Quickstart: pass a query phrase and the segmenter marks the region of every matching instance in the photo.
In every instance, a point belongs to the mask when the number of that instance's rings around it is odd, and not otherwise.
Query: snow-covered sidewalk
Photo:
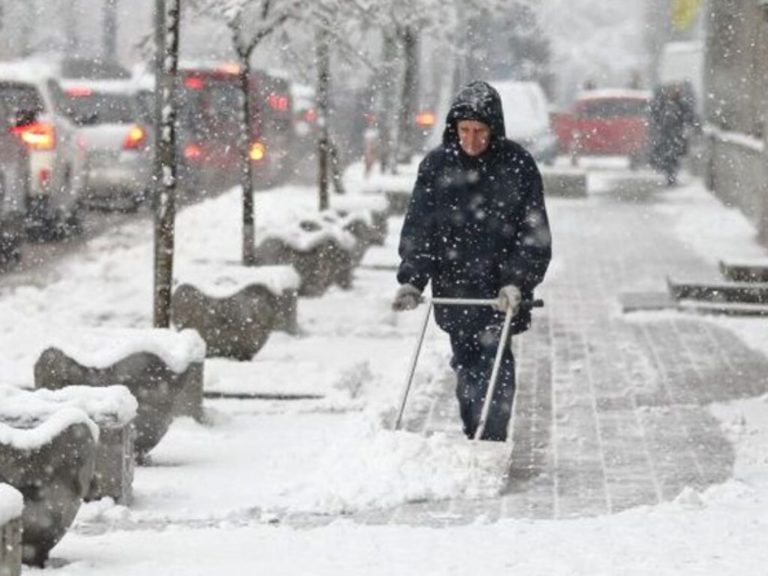
[[[381,263],[394,263],[399,220],[392,218],[389,240],[366,257],[378,266],[358,269],[352,290],[333,289],[320,298],[299,300],[300,336],[274,334],[252,362],[238,363],[217,359],[205,362],[207,389],[310,395],[321,398],[288,401],[206,400],[209,425],[180,418],[152,454],[151,465],[136,470],[134,504],[128,508],[104,501],[84,505],[73,529],[52,552],[51,566],[43,572],[60,576],[238,574],[421,574],[523,573],[528,574],[763,574],[768,555],[762,536],[768,526],[768,401],[752,398],[712,409],[738,447],[734,479],[703,491],[685,490],[673,501],[606,516],[565,520],[494,519],[445,504],[459,501],[498,502],[500,450],[476,447],[461,438],[456,415],[456,431],[429,435],[388,431],[416,334],[420,314],[394,315],[388,307],[396,286],[393,272],[381,269]],[[149,326],[151,311],[151,231],[148,225],[129,225],[91,242],[87,250],[57,267],[58,280],[50,285],[3,290],[0,302],[0,371],[7,383],[29,387],[40,335],[75,325]],[[179,267],[192,260],[235,259],[239,253],[238,194],[234,191],[184,211],[179,218]],[[647,207],[648,215],[663,213],[675,220],[721,218],[725,210],[696,185],[669,194],[661,204]],[[448,354],[446,339],[432,329],[419,367],[414,404],[424,403],[444,389]],[[257,219],[262,225],[275,215],[312,206],[315,199],[310,189],[286,188],[257,195]],[[550,201],[549,208],[560,242],[579,241],[575,219],[600,208],[600,197],[579,210],[577,201]],[[562,255],[553,265],[547,304],[557,307],[557,285],[568,284],[569,263]],[[730,224],[711,231],[756,252],[748,238],[738,236],[745,223],[729,211]],[[416,525],[404,515],[376,513],[418,502],[428,519]],[[642,217],[626,237],[643,231]]]

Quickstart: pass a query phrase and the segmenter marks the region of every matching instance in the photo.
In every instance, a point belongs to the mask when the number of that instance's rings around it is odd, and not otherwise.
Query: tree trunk
[[[334,139],[329,137],[328,145],[333,184],[336,194],[342,195],[346,193],[343,182],[343,177],[338,148]]]
[[[241,109],[238,144],[240,160],[240,183],[242,190],[242,259],[244,265],[254,265],[256,260],[255,229],[255,209],[253,183],[253,173],[251,159],[252,121],[250,91],[250,62],[251,50],[239,52],[239,81],[241,93]]]
[[[397,159],[399,163],[408,163],[413,153],[414,137],[414,118],[416,110],[416,100],[418,93],[418,77],[419,69],[418,39],[416,31],[409,26],[403,29],[399,35],[403,47],[404,61],[404,72],[401,96],[401,103],[399,109],[399,120]]]
[[[117,61],[117,35],[118,31],[117,16],[117,12],[118,0],[106,0],[104,7],[103,44],[103,55],[105,60],[112,61]]]
[[[318,71],[317,84],[317,91],[318,125],[319,129],[318,138],[318,176],[319,210],[325,210],[329,208],[329,157],[330,145],[328,121],[329,111],[330,76],[330,48],[328,32],[323,28],[318,28],[316,35],[316,54]]]
[[[396,138],[396,131],[393,120],[394,100],[394,92],[397,87],[397,68],[396,64],[397,50],[397,44],[393,34],[386,33],[384,39],[384,64],[382,68],[382,76],[378,87],[382,92],[381,104],[377,115],[379,124],[381,163],[381,169],[385,172],[394,172],[397,164],[393,160],[395,154],[394,145]]]
[[[167,329],[170,325],[170,309],[173,269],[175,205],[177,165],[176,156],[176,113],[175,88],[178,63],[179,31],[179,0],[156,0],[156,20],[155,27],[156,49],[156,87],[155,132],[156,150],[154,164],[155,195],[154,200],[154,327]]]
[[[67,4],[65,16],[66,53],[71,54],[77,54],[80,48],[79,43],[78,24],[79,20],[78,7],[78,2],[75,0],[70,0]],[[33,12],[31,22],[37,22],[38,18],[37,14]],[[34,5],[31,9],[34,10]]]

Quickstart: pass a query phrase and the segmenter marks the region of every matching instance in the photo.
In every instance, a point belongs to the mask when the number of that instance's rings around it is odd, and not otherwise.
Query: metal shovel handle
[[[494,299],[431,298],[423,298],[427,305],[425,311],[417,342],[410,363],[405,385],[401,397],[398,413],[392,430],[399,430],[403,415],[412,384],[413,378],[425,335],[432,309],[435,304],[443,305],[496,306],[498,301]],[[507,308],[502,335],[497,352],[487,394],[484,403],[480,422],[474,439],[479,439],[484,429],[490,407],[490,401],[494,391],[503,352],[503,346],[507,339],[513,315],[512,308]],[[543,307],[544,301],[536,298],[535,300],[527,300],[520,303],[520,309],[530,309],[536,307]]]

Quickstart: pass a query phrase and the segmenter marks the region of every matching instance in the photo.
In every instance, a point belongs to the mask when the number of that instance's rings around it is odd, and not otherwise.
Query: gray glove
[[[421,291],[413,285],[407,283],[400,286],[396,293],[395,298],[392,304],[392,309],[395,311],[401,311],[412,310],[418,307],[421,300]]]
[[[498,311],[506,312],[508,308],[511,308],[513,316],[517,314],[522,300],[522,295],[520,289],[511,284],[505,286],[500,289],[495,307]]]

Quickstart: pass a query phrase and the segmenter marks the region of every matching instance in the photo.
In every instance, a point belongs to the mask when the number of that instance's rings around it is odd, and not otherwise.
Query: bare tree
[[[253,132],[250,95],[251,59],[256,49],[271,35],[280,28],[291,18],[299,16],[299,10],[304,4],[306,0],[197,0],[194,4],[200,14],[225,23],[230,33],[233,47],[239,63],[239,83],[241,90],[240,131],[238,141],[238,147],[240,159],[240,182],[242,189],[242,218],[243,222],[242,255],[243,263],[247,265],[255,263],[255,216],[253,176],[250,154],[251,140]]]
[[[105,60],[113,61],[117,61],[117,45],[118,23],[117,14],[118,0],[106,0],[103,9],[103,56]]]
[[[170,327],[170,307],[173,271],[176,182],[177,171],[176,156],[176,128],[175,81],[178,65],[180,0],[156,0],[155,38],[156,42],[156,138],[156,149],[154,163],[155,196],[154,201],[155,222],[154,249],[155,258],[154,269],[154,326],[160,328]]]

